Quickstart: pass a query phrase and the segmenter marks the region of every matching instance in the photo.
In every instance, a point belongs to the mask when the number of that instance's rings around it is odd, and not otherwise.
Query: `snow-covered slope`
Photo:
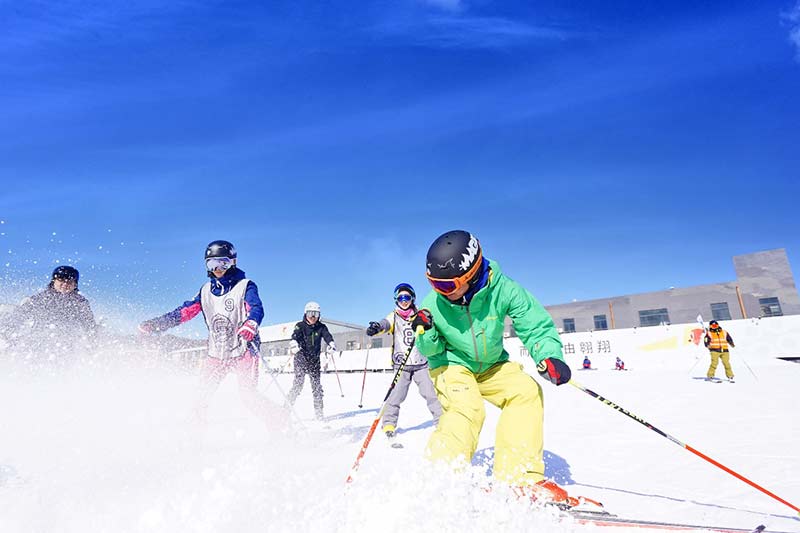
[[[586,531],[587,527],[555,522],[555,517],[498,493],[490,495],[471,487],[485,477],[486,463],[460,475],[434,469],[423,459],[423,448],[432,428],[425,404],[413,389],[401,410],[399,438],[405,448],[390,449],[381,433],[374,437],[349,492],[343,483],[392,378],[389,373],[368,373],[362,410],[358,408],[362,381],[361,373],[340,373],[343,398],[334,374],[323,375],[329,430],[305,421],[310,430],[287,436],[269,431],[240,404],[234,377],[228,377],[212,401],[208,425],[201,431],[190,419],[195,377],[166,368],[127,364],[112,368],[77,367],[66,375],[34,378],[12,375],[6,364],[0,377],[0,463],[5,466],[0,493],[0,529],[3,533],[58,532],[469,531]],[[641,518],[749,528],[764,523],[772,530],[800,532],[797,513],[572,386],[544,385],[546,412],[546,473],[573,493],[599,499],[616,514]],[[800,365],[768,358],[733,361],[737,383],[705,383],[706,356],[655,351],[647,363],[630,361],[628,372],[616,372],[606,365],[589,372],[575,371],[575,380],[794,504],[800,503],[800,424],[796,404]],[[490,405],[476,463],[491,456],[498,411]],[[301,418],[310,419],[313,411],[308,382],[295,407]],[[284,401],[270,375],[263,375],[260,390],[277,402]],[[277,376],[279,387],[287,390],[292,376]]]

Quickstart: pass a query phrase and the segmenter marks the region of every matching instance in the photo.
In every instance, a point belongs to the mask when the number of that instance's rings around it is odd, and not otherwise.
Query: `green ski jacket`
[[[516,333],[537,364],[547,358],[563,359],[561,340],[550,315],[538,301],[523,287],[503,274],[495,261],[490,261],[490,272],[488,284],[475,294],[468,306],[452,303],[444,296],[432,290],[424,299],[418,308],[428,310],[432,313],[434,327],[419,336],[416,343],[421,353],[427,357],[431,369],[452,364],[464,366],[476,374],[485,371],[498,362],[508,361],[509,356],[503,346],[504,321],[506,316],[511,317]]]

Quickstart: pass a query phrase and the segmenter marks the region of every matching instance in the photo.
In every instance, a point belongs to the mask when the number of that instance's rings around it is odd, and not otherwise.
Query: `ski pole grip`
[[[423,335],[425,331],[425,329],[421,325],[416,327],[416,334],[419,335]]]

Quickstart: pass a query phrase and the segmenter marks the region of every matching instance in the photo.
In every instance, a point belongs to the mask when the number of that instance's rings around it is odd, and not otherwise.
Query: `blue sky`
[[[204,281],[202,254],[208,241],[224,238],[238,245],[241,267],[259,284],[269,323],[299,319],[305,300],[319,300],[326,316],[365,324],[391,310],[393,285],[406,280],[425,293],[424,258],[429,243],[444,231],[463,227],[479,236],[487,255],[546,304],[734,279],[732,255],[784,246],[797,269],[800,261],[796,199],[800,190],[800,3],[793,1],[619,2],[400,0],[381,2],[67,2],[0,2],[0,249],[4,255],[0,302],[11,302],[41,286],[56,263],[73,262],[82,270],[82,289],[109,323],[123,329],[189,299]],[[184,331],[203,332],[200,324]]]

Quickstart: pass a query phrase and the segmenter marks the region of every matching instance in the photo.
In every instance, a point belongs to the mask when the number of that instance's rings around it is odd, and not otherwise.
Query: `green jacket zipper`
[[[478,347],[475,332],[473,326],[473,321],[469,310],[469,306],[465,307],[466,312],[470,325],[470,330],[472,337],[476,360],[478,364],[478,372],[480,373],[482,370],[482,362],[480,359]]]

